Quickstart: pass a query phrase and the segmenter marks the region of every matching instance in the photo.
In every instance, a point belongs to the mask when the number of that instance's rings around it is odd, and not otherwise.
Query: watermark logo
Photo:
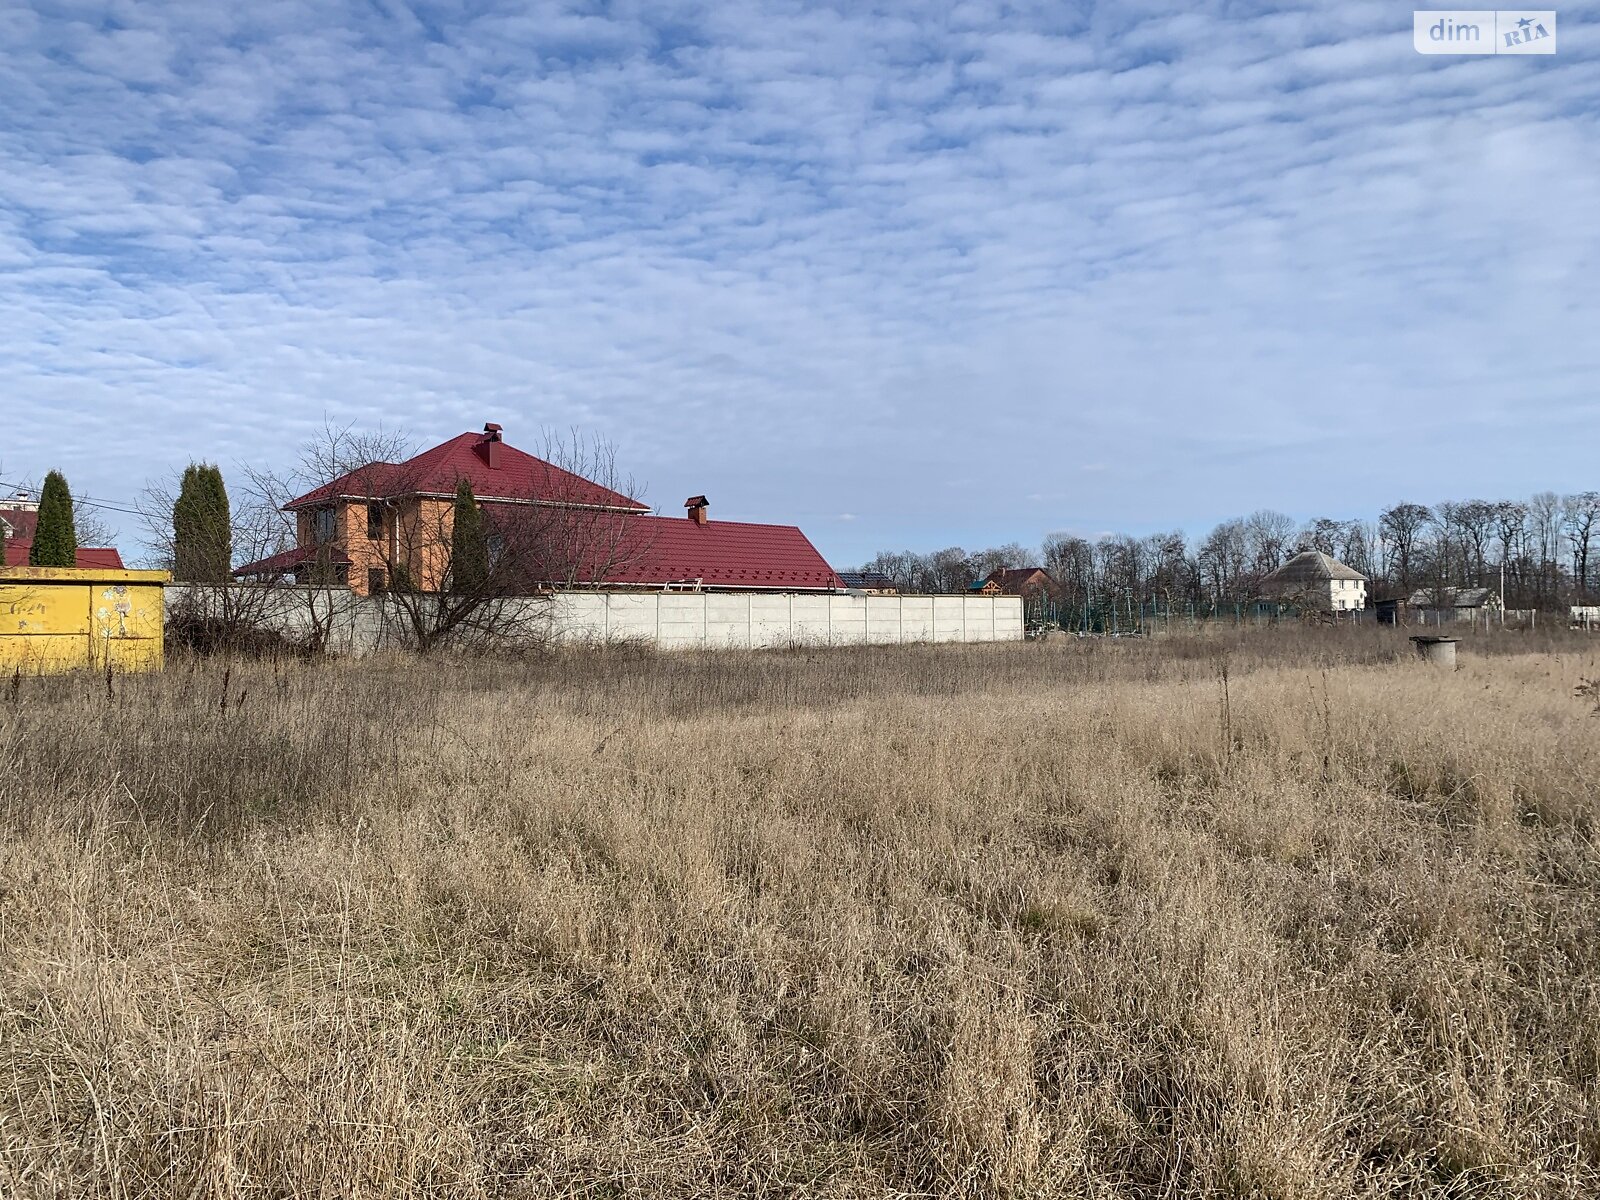
[[[1414,48],[1421,54],[1554,54],[1556,50],[1556,12],[1552,10],[1415,10],[1414,15]]]

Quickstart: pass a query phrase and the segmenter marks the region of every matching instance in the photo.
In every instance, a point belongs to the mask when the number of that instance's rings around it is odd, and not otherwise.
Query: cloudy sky
[[[1050,530],[1190,528],[1265,505],[1302,517],[1365,515],[1393,501],[1600,487],[1600,0],[1560,8],[1556,56],[1424,57],[1412,51],[1412,8],[1360,1],[1271,7],[1217,2],[728,4],[284,0],[38,3],[0,5],[0,480],[64,469],[77,492],[121,501],[184,461],[285,463],[324,420],[400,426],[422,446],[494,419],[527,446],[541,427],[577,427],[614,440],[649,501],[673,512],[686,494],[708,493],[716,517],[799,522],[838,566],[889,548],[1036,540]]]

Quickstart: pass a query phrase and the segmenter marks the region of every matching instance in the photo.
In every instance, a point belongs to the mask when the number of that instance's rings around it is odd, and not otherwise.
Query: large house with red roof
[[[14,496],[0,501],[0,539],[4,539],[3,565],[7,567],[27,566],[38,518],[38,502],[28,493],[19,493]],[[109,547],[77,547],[75,554],[75,565],[80,568],[111,569],[121,570],[125,567],[117,549]]]
[[[235,576],[260,580],[338,581],[365,595],[404,583],[428,592],[447,588],[455,493],[461,480],[469,484],[484,516],[492,558],[499,542],[535,530],[537,566],[526,569],[528,587],[620,587],[737,591],[830,592],[844,589],[841,580],[797,526],[711,521],[705,496],[690,497],[683,517],[657,516],[635,499],[506,444],[501,426],[490,423],[479,433],[464,433],[400,463],[373,463],[346,473],[285,505],[296,517],[296,544],[292,549],[240,567]]]

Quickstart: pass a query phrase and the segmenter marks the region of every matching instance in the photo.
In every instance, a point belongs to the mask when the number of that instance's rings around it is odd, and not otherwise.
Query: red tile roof
[[[288,503],[285,507],[289,511],[339,497],[372,498],[422,494],[452,496],[462,478],[469,482],[478,500],[541,500],[565,504],[648,512],[648,506],[513,447],[486,434],[469,431],[398,464],[376,463],[353,471]],[[499,465],[490,467],[488,457],[491,441]]]
[[[815,590],[843,589],[842,581],[798,527],[712,520],[702,525],[686,517],[630,516],[621,537],[621,565],[608,572],[602,583],[616,585],[661,586],[668,583],[699,580],[703,586],[736,589]]]
[[[575,535],[594,547],[593,554],[607,556],[613,563],[589,563],[587,579],[581,570],[579,582],[611,586],[660,586],[696,580],[707,588],[797,590],[841,590],[843,583],[798,527],[722,521],[699,524],[689,518],[618,514],[590,518]],[[317,557],[315,547],[291,549],[236,569],[234,576],[285,574]],[[331,563],[350,563],[349,557],[339,550],[328,555]],[[622,528],[609,530],[590,521],[617,522]],[[495,507],[491,501],[485,510],[492,513]]]
[[[124,570],[124,564],[116,548],[96,548],[78,547],[75,554],[75,565],[79,568],[111,569]],[[31,538],[17,536],[5,540],[4,560],[6,566],[27,566],[32,542]]]

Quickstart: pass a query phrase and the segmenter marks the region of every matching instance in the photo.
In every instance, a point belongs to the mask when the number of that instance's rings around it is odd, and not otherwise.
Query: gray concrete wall
[[[506,601],[508,622],[527,637],[570,643],[644,642],[664,648],[755,648],[800,645],[832,646],[929,642],[1022,641],[1024,626],[1022,598],[1009,596],[878,596],[789,593],[680,593],[601,590]],[[358,597],[344,589],[285,586],[229,589],[226,598],[215,588],[175,585],[167,588],[168,611],[186,603],[214,613],[226,603],[260,615],[261,625],[302,641],[319,631],[330,652],[362,654],[402,642],[391,600]]]
[[[1023,639],[1023,607],[1019,596],[871,596],[788,593],[705,593],[573,592],[553,598],[551,625],[555,638],[565,641],[640,640],[666,647],[753,648],[794,645],[900,644],[915,642],[977,642]]]

